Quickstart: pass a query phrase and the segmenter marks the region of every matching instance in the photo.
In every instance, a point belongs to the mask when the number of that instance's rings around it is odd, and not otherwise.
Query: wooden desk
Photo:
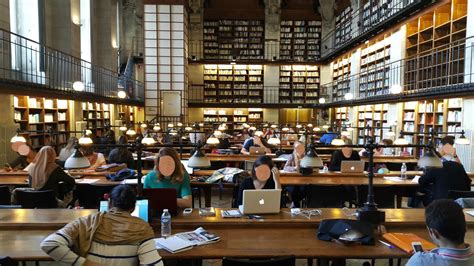
[[[18,230],[31,229],[58,229],[62,227],[66,224],[78,218],[92,214],[97,212],[97,210],[87,209],[74,210],[70,209],[0,209],[0,229],[14,229]]]

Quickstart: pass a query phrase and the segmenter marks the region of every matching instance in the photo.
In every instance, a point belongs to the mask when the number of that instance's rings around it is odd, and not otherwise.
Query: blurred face
[[[166,155],[161,157],[160,158],[158,167],[158,171],[163,175],[166,176],[170,176],[174,173],[176,165],[172,157],[168,155]]]
[[[262,145],[261,139],[257,136],[254,136],[254,144]]]
[[[265,182],[266,181],[270,178],[271,174],[271,170],[269,166],[267,165],[261,165],[257,167],[256,166],[255,171],[257,179],[261,182]]]
[[[352,148],[348,147],[344,147],[341,149],[343,154],[346,158],[349,158],[351,156],[352,152]]]
[[[303,157],[305,149],[303,144],[299,143],[296,143],[294,148],[296,153],[299,157]]]

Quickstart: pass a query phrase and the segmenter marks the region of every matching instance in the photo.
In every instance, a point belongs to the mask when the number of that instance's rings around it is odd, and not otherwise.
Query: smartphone
[[[414,251],[413,251],[414,253],[419,252],[423,252],[423,248],[421,243],[419,242],[412,242],[411,244]]]
[[[192,214],[193,209],[191,208],[185,208],[183,211],[183,215],[186,216],[188,216]]]
[[[262,219],[262,216],[256,215],[248,215],[248,219]]]

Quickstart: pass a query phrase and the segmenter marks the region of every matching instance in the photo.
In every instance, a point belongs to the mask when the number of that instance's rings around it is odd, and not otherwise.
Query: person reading
[[[357,151],[355,151],[350,147],[343,147],[339,150],[337,150],[333,152],[330,162],[329,166],[329,170],[332,171],[340,171],[341,167],[341,162],[345,160],[360,161],[361,159]],[[344,139],[345,145],[352,145],[352,141],[349,139]]]
[[[163,262],[156,248],[154,239],[155,235],[154,231],[148,223],[137,217],[130,215],[134,210],[136,202],[136,196],[134,190],[130,187],[126,185],[119,185],[114,188],[110,194],[109,210],[106,212],[100,212],[75,220],[56,232],[50,235],[43,240],[40,248],[56,261],[70,265],[157,265],[162,266]]]
[[[465,216],[462,209],[458,204],[451,200],[443,200],[434,200],[425,210],[425,217],[427,229],[431,239],[438,247],[428,252],[416,252],[409,260],[406,265],[411,266],[425,265],[436,266],[446,265],[455,266],[463,266],[474,265],[474,255],[469,244],[465,243],[466,225]]]
[[[244,143],[241,152],[242,154],[249,155],[250,153],[250,147],[254,146],[261,147],[265,148],[265,153],[271,153],[271,151],[270,147],[266,142],[266,141],[258,136],[254,135],[253,136],[253,137],[248,138]]]
[[[183,208],[187,208],[192,206],[192,195],[189,175],[180,161],[177,153],[175,149],[169,147],[165,147],[160,149],[155,160],[155,169],[147,174],[144,181],[144,188],[172,188],[176,189],[178,199],[177,202],[178,207]]]
[[[106,161],[104,156],[102,153],[98,153],[94,151],[92,147],[82,146],[80,149],[84,156],[89,160],[90,164],[90,168],[96,168],[98,167],[106,164]]]
[[[304,156],[305,148],[302,142],[296,141],[293,146],[294,150],[286,162],[283,170],[289,172],[299,172],[300,168],[300,162]],[[306,188],[305,186],[286,186],[286,190],[289,192],[291,199],[292,203],[292,207],[300,207],[300,200],[304,197]]]
[[[120,164],[123,163],[127,164],[128,169],[129,168],[136,168],[135,163],[132,152],[127,149],[127,147],[116,147],[110,151],[108,159],[109,163],[116,163]],[[124,136],[120,136],[118,142],[118,144],[123,145],[128,144],[128,139]]]
[[[12,161],[6,164],[5,165],[4,170],[8,172],[16,170],[21,170],[28,171],[28,167],[30,163],[32,163],[35,158],[37,154],[37,153],[30,144],[27,144],[18,142],[12,144],[12,148],[17,152],[18,156]]]

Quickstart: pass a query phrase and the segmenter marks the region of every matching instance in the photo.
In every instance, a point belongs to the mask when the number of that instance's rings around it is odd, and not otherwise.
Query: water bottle
[[[323,170],[323,173],[328,173],[329,170],[328,169],[327,164],[324,164],[323,168],[322,172]]]
[[[406,178],[407,180],[407,168],[406,163],[402,163],[401,170],[401,179],[405,180]]]
[[[167,237],[171,235],[171,216],[168,210],[169,209],[164,209],[161,218],[161,236],[163,237]]]

